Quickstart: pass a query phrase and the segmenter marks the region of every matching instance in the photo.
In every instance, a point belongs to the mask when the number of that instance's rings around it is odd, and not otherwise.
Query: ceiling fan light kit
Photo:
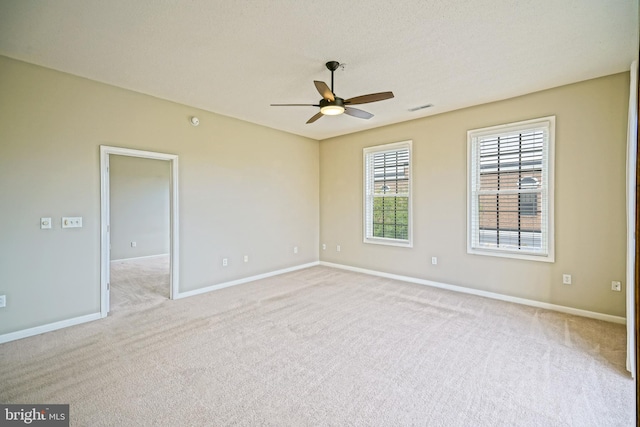
[[[341,98],[335,98],[335,101],[328,101],[325,99],[320,100],[320,112],[325,115],[337,115],[342,114],[345,110],[344,103]]]
[[[389,99],[394,97],[393,92],[383,92],[364,95],[344,100],[345,99],[336,96],[333,91],[334,83],[334,72],[341,64],[337,61],[328,61],[325,65],[331,72],[331,89],[326,83],[319,81],[314,81],[314,85],[322,97],[318,104],[271,104],[271,106],[309,106],[320,107],[320,112],[311,117],[306,123],[308,124],[314,122],[324,115],[339,115],[343,113],[355,117],[365,119],[370,119],[374,115],[362,110],[350,107],[348,105],[369,103]]]

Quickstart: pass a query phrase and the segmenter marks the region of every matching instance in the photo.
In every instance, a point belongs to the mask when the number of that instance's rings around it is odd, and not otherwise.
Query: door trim
[[[109,159],[110,154],[169,161],[170,163],[170,273],[169,277],[170,283],[170,299],[175,299],[179,293],[179,236],[178,187],[178,155],[100,145],[100,166],[101,188],[100,204],[101,210],[101,220],[100,233],[101,237],[100,258],[101,273],[100,288],[100,295],[101,317],[106,317],[109,310],[109,291],[108,287],[110,272],[109,248],[110,240],[109,220],[110,204]]]

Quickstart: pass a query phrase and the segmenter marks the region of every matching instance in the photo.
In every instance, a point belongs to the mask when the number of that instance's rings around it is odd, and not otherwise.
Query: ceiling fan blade
[[[369,119],[374,116],[374,115],[368,112],[358,109],[349,107],[345,107],[345,109],[344,113],[355,117],[365,119]]]
[[[324,115],[320,112],[318,112],[318,113],[311,117],[306,123],[307,124],[313,123],[314,122]]]
[[[319,107],[319,104],[270,104],[270,106],[310,106]]]
[[[334,95],[326,83],[319,81],[314,81],[316,88],[323,98],[330,101],[335,101],[335,99]]]
[[[390,92],[383,92],[371,94],[364,95],[348,99],[343,102],[346,104],[361,104],[379,101],[389,99],[394,97],[394,93]]]

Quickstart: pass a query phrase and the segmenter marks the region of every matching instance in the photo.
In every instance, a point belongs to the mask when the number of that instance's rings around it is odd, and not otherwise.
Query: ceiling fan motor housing
[[[334,97],[334,102],[326,99],[321,99],[319,104],[320,106],[320,110],[323,114],[328,115],[337,115],[343,113],[345,109],[344,100],[338,97]]]
[[[326,99],[321,99],[319,104],[321,108],[327,106],[339,106],[344,107],[344,102],[343,98],[335,97],[335,101],[331,101]]]

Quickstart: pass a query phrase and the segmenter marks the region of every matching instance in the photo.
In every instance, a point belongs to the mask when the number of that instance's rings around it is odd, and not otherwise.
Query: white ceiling
[[[290,0],[55,0],[0,0],[0,54],[172,101],[316,139],[331,137],[515,96],[628,70],[638,51],[638,0],[475,0],[334,0],[312,1]],[[370,121],[345,115],[322,118],[311,125],[304,122],[318,111],[317,107],[270,107],[271,103],[317,103],[320,98],[312,80],[331,81],[325,62],[334,59],[347,65],[335,74],[335,93],[344,99],[373,92],[394,91],[395,99],[357,106],[376,115]],[[407,109],[431,103],[435,107],[411,113]]]

